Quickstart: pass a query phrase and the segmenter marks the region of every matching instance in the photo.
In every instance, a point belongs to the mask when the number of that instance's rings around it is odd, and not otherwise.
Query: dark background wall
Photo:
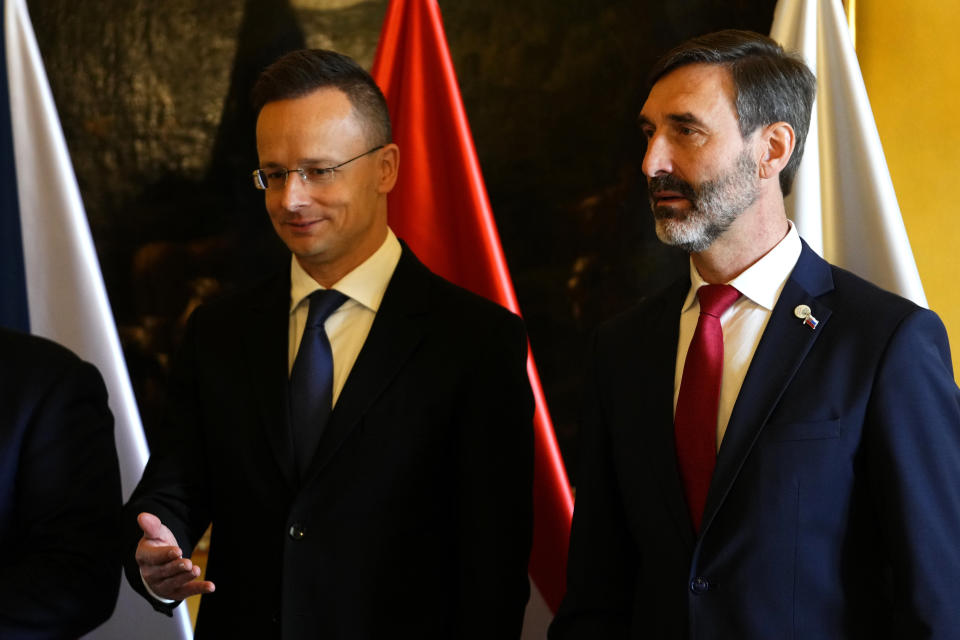
[[[28,0],[28,4],[76,172],[148,437],[156,429],[163,401],[165,371],[184,321],[197,303],[286,265],[287,253],[271,230],[260,195],[251,187],[248,175],[256,165],[252,113],[245,99],[258,70],[286,50],[307,46],[338,49],[370,67],[386,7],[386,1],[316,0],[162,0]],[[583,347],[593,326],[686,270],[686,257],[657,243],[639,167],[644,149],[634,121],[646,94],[644,76],[657,56],[684,38],[720,28],[737,27],[769,32],[774,0],[591,0],[440,0],[448,39],[500,233],[568,469],[575,469],[578,395]]]

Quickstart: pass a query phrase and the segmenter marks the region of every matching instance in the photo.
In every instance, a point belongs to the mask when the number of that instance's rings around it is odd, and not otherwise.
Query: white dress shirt
[[[790,221],[788,234],[772,249],[759,260],[727,284],[734,286],[742,295],[721,317],[724,347],[723,368],[717,420],[717,448],[719,448],[744,379],[762,335],[781,292],[801,253],[802,245],[794,225]],[[706,283],[696,269],[691,258],[690,267],[691,286],[681,311],[675,375],[674,406],[675,411],[680,387],[685,359],[699,318],[700,308],[697,290]]]
[[[335,405],[347,379],[368,335],[388,285],[401,256],[401,245],[392,231],[388,229],[387,237],[378,250],[365,261],[330,287],[342,293],[349,298],[325,320],[324,328],[331,345],[333,362],[333,378],[332,401]],[[302,267],[294,256],[291,261],[291,280],[289,330],[288,375],[292,368],[304,330],[309,308],[308,296],[315,291],[323,289]]]

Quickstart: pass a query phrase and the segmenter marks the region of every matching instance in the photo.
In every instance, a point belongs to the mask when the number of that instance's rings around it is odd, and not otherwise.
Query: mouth
[[[669,205],[678,204],[682,202],[690,203],[690,199],[682,193],[675,191],[663,190],[661,191],[656,191],[651,194],[654,205],[658,206],[663,205]]]
[[[295,232],[304,232],[312,230],[324,222],[325,222],[329,219],[321,217],[322,218],[310,219],[306,219],[292,218],[287,220],[282,223]]]

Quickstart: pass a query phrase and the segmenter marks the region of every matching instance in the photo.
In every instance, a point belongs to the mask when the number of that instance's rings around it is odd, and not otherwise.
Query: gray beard
[[[655,219],[657,237],[665,244],[677,247],[689,253],[697,253],[705,250],[730,227],[737,217],[755,202],[759,193],[759,180],[756,174],[757,165],[752,160],[747,149],[744,149],[729,172],[712,180],[704,181],[697,188],[671,176],[649,179],[651,194],[660,188],[676,190],[689,199],[691,206],[688,212],[675,212],[670,206],[656,206],[651,197],[651,206]]]

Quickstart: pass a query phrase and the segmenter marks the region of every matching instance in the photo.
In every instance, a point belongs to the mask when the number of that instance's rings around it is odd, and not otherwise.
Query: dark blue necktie
[[[305,328],[290,377],[290,398],[291,420],[294,450],[298,473],[303,476],[316,451],[322,434],[332,410],[333,361],[330,343],[324,328],[324,322],[348,298],[336,290],[319,290],[310,295],[309,310]]]

